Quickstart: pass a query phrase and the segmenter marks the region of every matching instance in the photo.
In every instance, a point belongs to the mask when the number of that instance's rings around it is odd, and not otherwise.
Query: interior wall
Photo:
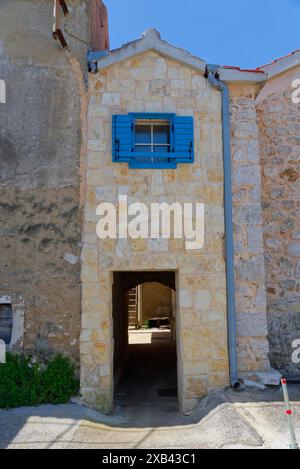
[[[159,283],[154,282],[152,283],[146,283],[141,286],[142,292],[142,324],[144,324],[146,320],[150,318],[172,317],[172,290],[168,287],[164,285]]]

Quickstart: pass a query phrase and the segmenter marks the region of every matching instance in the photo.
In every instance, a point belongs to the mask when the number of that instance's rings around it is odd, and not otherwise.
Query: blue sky
[[[300,0],[148,0],[103,0],[109,9],[109,17],[111,48],[116,48],[123,44],[139,37],[143,31],[153,26],[160,31],[162,38],[189,51],[211,63],[235,65],[245,68],[254,68],[286,54],[293,50],[300,48]]]

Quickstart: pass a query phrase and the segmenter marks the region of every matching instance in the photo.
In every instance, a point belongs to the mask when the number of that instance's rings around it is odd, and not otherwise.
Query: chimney
[[[90,0],[90,30],[91,52],[104,52],[109,50],[109,43],[108,20],[108,14],[107,9],[102,0]]]

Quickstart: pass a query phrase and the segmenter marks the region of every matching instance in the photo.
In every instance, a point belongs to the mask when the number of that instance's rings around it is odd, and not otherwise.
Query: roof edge
[[[263,71],[268,75],[268,79],[273,78],[300,65],[300,49],[290,53],[286,57],[279,58],[268,64],[258,67],[256,70]]]
[[[97,55],[92,62],[97,65],[98,70],[107,68],[115,64],[119,63],[151,50],[155,51],[163,56],[171,59],[196,69],[204,75],[206,69],[207,63],[184,49],[174,46],[161,39],[160,33],[155,28],[150,28],[142,34],[141,38],[123,45],[119,48],[109,52],[103,57],[98,58]],[[270,79],[295,67],[300,65],[300,49],[284,57],[280,58],[269,64],[264,65],[255,69],[242,69],[238,67],[219,65],[219,74],[222,81],[230,83],[240,82],[253,83],[263,83]]]
[[[206,69],[206,64],[203,60],[180,48],[176,47],[161,39],[160,33],[154,29],[149,29],[144,33],[140,39],[131,42],[123,45],[121,48],[111,51],[107,56],[97,61],[97,66],[99,70],[129,59],[148,51],[153,50],[163,55],[164,56],[190,66],[200,71],[204,74]]]
[[[227,83],[243,82],[252,83],[261,83],[267,81],[267,75],[264,71],[256,70],[244,70],[237,67],[224,66],[220,66],[219,71],[219,76],[221,80]]]

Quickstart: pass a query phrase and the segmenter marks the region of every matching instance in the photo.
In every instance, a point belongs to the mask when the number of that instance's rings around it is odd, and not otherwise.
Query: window
[[[0,304],[0,339],[4,341],[6,343],[5,344],[9,345],[11,341],[12,332],[13,320],[13,314],[12,305],[10,304]]]
[[[153,153],[170,153],[170,121],[164,120],[159,121],[136,120],[135,123],[134,137],[135,139],[135,152],[143,151]]]
[[[161,114],[145,113],[139,114],[131,113],[127,115],[117,115],[113,116],[112,142],[113,162],[123,163],[127,162],[130,168],[169,168],[176,168],[178,163],[192,163],[194,159],[193,126],[193,117],[177,116],[174,114]]]

